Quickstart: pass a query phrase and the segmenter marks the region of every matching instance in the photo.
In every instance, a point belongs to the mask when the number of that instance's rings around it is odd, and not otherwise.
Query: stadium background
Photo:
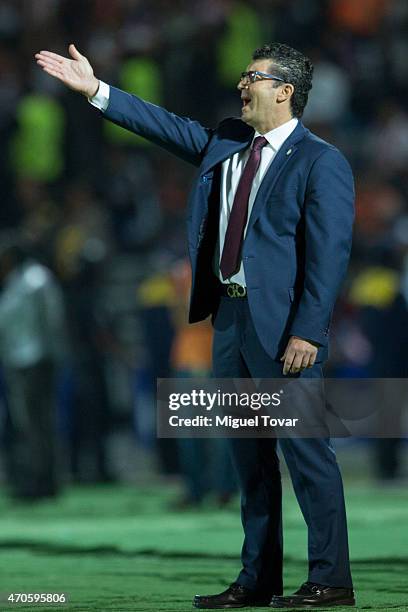
[[[183,447],[172,441],[156,441],[154,426],[154,378],[208,372],[211,329],[207,325],[186,328],[185,313],[188,290],[184,221],[186,197],[195,170],[145,142],[103,122],[84,99],[58,85],[34,65],[33,54],[43,48],[66,54],[70,41],[89,58],[99,78],[210,126],[240,110],[235,85],[253,50],[267,41],[281,41],[303,50],[315,63],[314,83],[304,121],[314,132],[337,145],[350,160],[355,174],[357,215],[351,267],[334,315],[332,352],[327,374],[346,377],[407,377],[408,281],[408,64],[408,5],[405,0],[189,0],[80,0],[2,0],[0,11],[0,217],[2,236],[18,235],[28,245],[31,256],[51,271],[64,301],[64,320],[61,327],[55,407],[58,475],[49,494],[11,495],[13,474],[8,469],[13,424],[3,383],[1,411],[2,465],[0,560],[0,592],[67,592],[72,600],[65,610],[187,610],[194,592],[215,592],[235,576],[241,537],[238,506],[231,474],[217,481],[220,464],[211,466],[205,488],[188,466],[201,467],[193,452],[207,459],[214,449]],[[407,457],[405,441],[338,440],[349,508],[351,554],[360,606],[375,610],[408,609],[407,556]],[[286,588],[296,588],[305,576],[306,533],[288,482],[285,488]],[[0,319],[0,339],[6,333]],[[404,408],[407,398],[395,398]],[[1,340],[0,359],[6,358]]]

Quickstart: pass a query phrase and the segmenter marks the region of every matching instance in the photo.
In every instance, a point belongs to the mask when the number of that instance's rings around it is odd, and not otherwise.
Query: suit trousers
[[[296,496],[308,529],[308,557],[309,565],[308,580],[322,585],[351,588],[352,584],[349,561],[347,526],[342,480],[335,454],[329,438],[281,438],[279,444],[289,470]],[[229,442],[241,492],[241,518],[244,531],[244,540],[241,557],[242,569],[237,579],[238,584],[269,595],[282,593],[282,561],[283,557],[282,520],[282,497],[281,480],[276,438],[231,438]],[[246,298],[231,298],[222,296],[214,321],[213,373],[216,378],[279,378],[283,377],[283,362],[274,361],[263,348],[255,330]],[[314,378],[322,376],[321,364],[316,364],[311,368],[295,376]]]

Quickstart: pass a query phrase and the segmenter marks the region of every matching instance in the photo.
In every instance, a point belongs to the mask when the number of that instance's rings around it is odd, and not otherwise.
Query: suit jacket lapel
[[[247,231],[253,226],[267,200],[267,196],[273,188],[279,176],[288,162],[296,154],[298,142],[305,136],[306,130],[300,121],[294,130],[280,148],[267,171],[265,176],[262,181],[255,199],[248,224]]]
[[[205,174],[211,169],[224,161],[236,153],[248,147],[251,143],[254,133],[253,129],[242,122],[237,120],[237,129],[233,136],[231,136],[231,129],[228,130],[229,134],[223,133],[222,126],[219,131],[217,144],[208,151],[201,167],[201,174]]]

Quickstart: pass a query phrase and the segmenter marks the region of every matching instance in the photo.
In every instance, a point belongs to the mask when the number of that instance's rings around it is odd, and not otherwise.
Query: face
[[[273,127],[276,120],[281,113],[282,109],[279,104],[282,96],[282,85],[276,86],[278,82],[271,80],[261,80],[244,86],[240,80],[237,87],[241,94],[242,103],[241,118],[244,122],[262,133]],[[258,71],[270,74],[273,73],[273,64],[269,59],[255,60],[246,68],[246,71]]]

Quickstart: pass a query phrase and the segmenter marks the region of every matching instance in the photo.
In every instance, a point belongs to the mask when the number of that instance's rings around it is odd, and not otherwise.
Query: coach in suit
[[[86,96],[109,120],[143,136],[199,168],[188,206],[188,238],[193,277],[190,311],[191,323],[212,316],[214,327],[213,367],[216,377],[321,377],[321,364],[327,356],[328,333],[333,306],[348,263],[352,232],[354,195],[351,169],[339,150],[308,131],[300,121],[311,87],[313,67],[304,55],[284,44],[271,44],[257,50],[237,86],[242,98],[241,118],[226,119],[215,129],[206,129],[197,122],[180,117],[97,80],[87,59],[70,45],[71,60],[44,50],[35,56],[44,70]],[[316,605],[354,605],[354,597],[349,565],[346,518],[341,476],[329,439],[281,439],[281,447],[290,472],[294,489],[308,529],[309,578],[294,595],[282,597],[282,555],[281,484],[275,439],[231,439],[232,453],[242,492],[242,519],[245,537],[242,552],[242,569],[235,582],[221,594],[195,597],[193,603],[196,608],[229,608],[268,604],[274,607],[306,607]]]

